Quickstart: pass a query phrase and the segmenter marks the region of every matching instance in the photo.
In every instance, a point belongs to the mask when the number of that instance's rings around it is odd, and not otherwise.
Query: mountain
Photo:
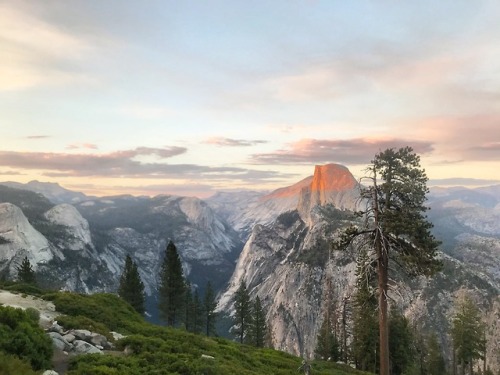
[[[167,241],[172,238],[178,248],[185,272],[192,283],[202,288],[208,280],[220,291],[219,311],[231,311],[233,295],[242,278],[246,281],[252,297],[259,296],[265,308],[276,348],[307,357],[313,353],[327,301],[334,300],[339,314],[345,313],[349,325],[349,310],[353,292],[356,253],[349,251],[332,253],[330,245],[340,230],[356,220],[353,213],[359,206],[359,185],[347,168],[336,163],[315,167],[314,174],[290,186],[270,192],[219,192],[207,200],[165,195],[153,197],[118,196],[97,198],[89,197],[73,203],[51,201],[40,193],[0,186],[0,274],[14,278],[16,263],[26,255],[36,264],[37,274],[46,285],[78,291],[114,291],[127,253],[136,261],[152,306],[157,292],[157,276]],[[437,333],[444,348],[451,348],[447,334],[456,296],[467,291],[473,295],[488,321],[488,364],[494,369],[500,369],[497,338],[500,331],[500,228],[500,185],[478,189],[454,188],[431,188],[428,217],[434,225],[434,234],[442,243],[440,255],[444,265],[443,271],[430,279],[395,275],[391,297],[396,305],[424,332],[433,331]]]
[[[259,296],[265,307],[275,347],[299,355],[312,356],[328,299],[336,301],[337,315],[348,311],[355,280],[355,255],[351,252],[331,252],[330,245],[337,235],[337,231],[356,220],[353,214],[359,204],[358,186],[348,170],[334,165],[316,167],[314,176],[302,181],[290,189],[282,189],[260,198],[260,204],[249,207],[250,217],[257,222],[247,240],[229,284],[219,301],[218,311],[232,311],[233,296],[241,281],[245,281],[252,297]],[[445,269],[433,278],[410,278],[404,275],[394,275],[391,299],[425,332],[437,331],[444,348],[451,348],[447,334],[455,297],[466,290],[473,294],[487,319],[494,322],[499,313],[500,233],[498,229],[498,197],[495,189],[470,190],[458,189],[445,190],[439,189],[431,194],[429,203],[432,207],[428,218],[435,224],[434,232],[443,242],[441,257]],[[500,325],[497,320],[488,330],[488,352],[491,368],[500,368],[500,363],[493,363],[494,353],[500,346],[495,342]],[[251,209],[262,206],[263,202],[276,209],[274,219],[268,212],[259,217],[260,211]],[[285,196],[287,201],[279,201]]]
[[[41,182],[34,180],[24,184],[22,183],[7,181],[9,182],[0,182],[0,185],[22,190],[26,190],[41,194],[47,198],[52,202],[57,204],[60,203],[77,203],[91,198],[80,192],[76,192],[63,188],[59,184],[55,183]]]
[[[153,198],[143,197],[121,196],[89,199],[73,205],[66,203],[55,205],[42,195],[29,191],[0,186],[0,213],[0,273],[9,278],[15,277],[17,265],[26,254],[36,269],[41,283],[46,286],[86,292],[115,291],[127,253],[136,261],[148,295],[153,303],[157,292],[157,277],[162,262],[167,241],[171,239],[175,242],[182,260],[185,273],[192,283],[203,289],[209,279],[215,288],[220,289],[226,284],[234,268],[234,264],[243,246],[237,233],[202,200],[190,197],[158,196]]]

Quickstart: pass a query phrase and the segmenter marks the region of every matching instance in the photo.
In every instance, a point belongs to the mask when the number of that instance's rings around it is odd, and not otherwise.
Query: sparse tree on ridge
[[[159,306],[160,317],[165,321],[168,326],[177,326],[181,321],[183,317],[185,298],[185,291],[186,285],[181,262],[176,246],[171,240],[167,246],[164,259],[161,267],[159,289]]]
[[[199,294],[197,289],[195,289],[193,297],[193,312],[192,310],[193,321],[192,332],[198,334],[202,332],[204,327],[204,309],[202,303],[200,299]]]
[[[131,305],[138,313],[143,314],[145,311],[144,302],[145,304],[144,285],[139,274],[137,265],[128,254],[126,258],[123,272],[120,278],[118,293],[118,295]]]
[[[379,324],[379,341],[380,375],[389,375],[390,370],[389,361],[388,298],[390,263],[401,267],[404,272],[414,275],[431,275],[441,268],[441,263],[436,257],[439,243],[430,232],[432,224],[428,222],[425,213],[429,208],[424,205],[428,191],[426,184],[428,179],[424,171],[420,166],[420,159],[410,146],[396,150],[391,148],[377,154],[367,169],[368,173],[369,186],[361,188],[361,198],[367,203],[366,209],[358,213],[365,218],[363,225],[350,227],[343,233],[335,247],[345,249],[356,238],[361,236],[365,241],[362,246],[370,245],[371,254],[376,263]]]
[[[245,339],[249,332],[252,323],[251,304],[249,293],[247,289],[245,281],[241,279],[239,287],[235,294],[234,300],[235,314],[234,321],[235,319],[235,327],[233,331],[239,339],[240,343],[243,343]]]
[[[28,284],[36,285],[36,278],[35,273],[31,264],[27,256],[25,256],[23,260],[19,266],[17,267],[18,279],[20,282]]]

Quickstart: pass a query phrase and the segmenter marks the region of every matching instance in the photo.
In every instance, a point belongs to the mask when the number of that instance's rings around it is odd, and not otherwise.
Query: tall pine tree
[[[165,321],[168,326],[177,326],[182,322],[184,314],[185,294],[186,285],[181,262],[177,249],[173,242],[169,241],[166,250],[160,273],[159,294],[159,306],[160,317]]]
[[[193,321],[192,332],[198,334],[202,332],[204,328],[204,309],[203,304],[200,299],[199,294],[197,289],[195,289],[193,297],[193,307],[192,311]]]
[[[486,343],[485,338],[485,326],[481,319],[481,314],[479,309],[469,296],[465,295],[462,299],[457,302],[456,311],[452,321],[452,325],[451,334],[456,357],[460,364],[463,375],[467,366],[471,375],[474,373],[472,371],[474,360],[482,358],[484,355]]]
[[[426,184],[428,179],[424,171],[420,166],[420,159],[409,146],[398,150],[388,149],[376,155],[370,166],[367,168],[369,184],[361,189],[361,196],[367,204],[366,209],[360,213],[366,219],[361,227],[353,226],[347,229],[337,245],[340,248],[345,248],[358,236],[365,237],[372,245],[371,253],[376,262],[378,305],[379,337],[380,375],[390,375],[389,359],[388,295],[389,287],[389,262],[398,259],[393,263],[402,266],[402,271],[412,275],[430,275],[440,269],[441,263],[436,259],[438,243],[430,231],[433,225],[428,222],[425,213],[428,209],[425,202],[428,191]]]
[[[252,308],[251,312],[252,316],[251,323],[249,330],[249,343],[257,347],[264,347],[267,340],[266,339],[267,332],[266,315],[263,306],[262,306],[260,298],[257,296],[252,304]]]
[[[233,330],[234,334],[238,337],[240,343],[243,343],[245,339],[249,332],[252,322],[251,303],[248,290],[245,282],[242,278],[239,287],[235,294],[234,306],[235,308],[235,316],[234,318],[235,326]]]
[[[29,260],[26,256],[18,267],[17,266],[18,279],[20,282],[28,284],[36,285],[36,280],[35,273]]]
[[[211,284],[209,280],[206,287],[203,303],[203,312],[204,316],[205,332],[208,337],[212,334],[215,334],[216,312],[215,311],[217,304],[215,298],[215,294]]]
[[[118,293],[120,297],[130,304],[138,313],[142,314],[146,311],[144,305],[145,301],[144,286],[139,274],[137,265],[128,254],[125,261],[124,269],[120,278]]]
[[[323,322],[320,329],[319,333],[317,337],[317,343],[315,351],[315,355],[318,359],[338,361],[340,357],[338,340],[335,334],[330,317],[329,311],[325,311]]]
[[[357,260],[356,277],[356,288],[353,300],[353,340],[351,345],[353,358],[357,368],[364,371],[377,372],[379,360],[377,356],[378,326],[376,311],[377,301],[374,290],[375,277],[372,271],[371,262],[366,251],[361,250]]]

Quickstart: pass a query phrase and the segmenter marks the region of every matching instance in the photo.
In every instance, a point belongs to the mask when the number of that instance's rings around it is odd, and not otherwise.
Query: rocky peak
[[[310,185],[302,188],[297,208],[299,212],[304,219],[308,219],[313,207],[319,205],[333,204],[338,209],[355,211],[357,208],[357,201],[359,194],[358,187],[358,183],[347,167],[337,164],[328,164],[324,165],[316,165],[315,172]]]

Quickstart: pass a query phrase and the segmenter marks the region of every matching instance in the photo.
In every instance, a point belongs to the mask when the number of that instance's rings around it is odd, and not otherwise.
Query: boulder
[[[59,375],[59,373],[53,370],[47,370],[43,372],[42,375]]]
[[[72,349],[72,345],[66,340],[65,340],[63,336],[56,332],[49,332],[48,335],[52,339],[53,347],[59,349],[63,351],[69,351]]]
[[[76,338],[73,334],[69,333],[62,336],[68,343],[72,343],[75,339]]]
[[[96,346],[100,346],[105,348],[109,348],[110,346],[108,343],[107,338],[104,336],[100,334],[96,333],[92,333],[91,336],[90,343]]]
[[[91,340],[92,334],[90,331],[81,329],[77,329],[79,330],[72,330],[70,333],[74,335],[78,340],[87,341]]]
[[[93,345],[85,341],[81,340],[75,340],[73,343],[74,347],[73,348],[73,352],[78,355],[81,354],[95,354],[93,353],[103,354],[102,351],[97,348]]]
[[[57,321],[54,321],[50,327],[48,329],[49,332],[55,332],[61,334],[63,333],[63,327],[59,325]]]

